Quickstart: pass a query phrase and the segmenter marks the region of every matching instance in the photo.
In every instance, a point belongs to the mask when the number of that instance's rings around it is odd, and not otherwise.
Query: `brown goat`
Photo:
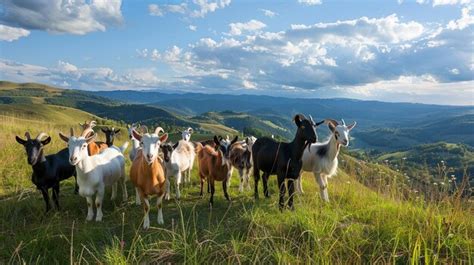
[[[91,156],[97,154],[101,151],[109,146],[105,143],[100,141],[93,141],[88,144],[88,152],[89,156]],[[83,124],[79,123],[79,124],[83,129],[81,136],[86,138],[94,133],[93,129],[96,125],[96,121],[92,121],[88,122],[86,120]]]
[[[203,186],[206,179],[210,188],[211,194],[209,205],[211,209],[213,205],[213,198],[215,191],[215,181],[223,181],[223,189],[225,198],[230,202],[230,198],[227,191],[227,181],[229,180],[231,172],[231,166],[229,158],[229,150],[231,145],[237,141],[237,136],[232,142],[223,140],[219,141],[216,135],[214,138],[215,148],[208,145],[203,146],[198,142],[196,149],[198,156],[199,163],[200,187],[201,188],[200,193],[203,197]]]
[[[162,136],[158,136],[159,132],[164,130],[160,127],[157,127],[154,133],[151,134],[147,133],[143,135],[134,130],[132,131],[133,137],[139,141],[144,148],[139,149],[130,169],[130,179],[137,189],[145,213],[143,225],[144,230],[150,227],[149,215],[150,205],[148,200],[149,196],[157,195],[158,219],[158,224],[162,224],[164,223],[162,211],[162,200],[166,192],[166,176],[165,167],[161,159],[158,155],[161,143],[166,141],[168,137],[168,134],[163,134]]]

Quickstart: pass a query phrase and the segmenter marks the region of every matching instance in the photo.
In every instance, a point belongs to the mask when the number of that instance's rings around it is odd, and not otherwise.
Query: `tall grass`
[[[62,210],[45,213],[42,199],[29,179],[32,169],[27,165],[23,148],[14,141],[14,134],[23,135],[26,129],[34,135],[44,130],[54,137],[51,146],[47,146],[46,151],[52,153],[66,146],[57,136],[58,130],[67,131],[70,124],[58,124],[53,121],[19,123],[17,118],[3,119],[0,125],[0,232],[0,263],[70,263],[81,264],[96,263],[119,264],[159,262],[203,264],[212,263],[251,264],[255,263],[288,264],[322,263],[327,264],[398,263],[405,264],[458,263],[473,264],[474,228],[472,202],[462,197],[447,193],[444,198],[436,201],[426,200],[422,194],[413,192],[403,173],[394,171],[383,165],[377,165],[347,157],[342,158],[340,173],[329,182],[330,203],[323,203],[319,197],[319,189],[310,174],[304,174],[305,194],[295,197],[295,211],[278,211],[276,178],[271,176],[270,185],[271,198],[254,201],[251,190],[239,195],[237,188],[238,178],[233,175],[230,193],[233,200],[230,204],[223,198],[221,189],[217,188],[214,208],[209,211],[207,194],[203,199],[199,198],[197,171],[193,170],[193,183],[184,187],[180,202],[173,199],[164,203],[165,226],[158,226],[156,222],[156,208],[151,211],[151,227],[147,232],[141,229],[143,215],[141,207],[133,205],[133,196],[125,203],[110,200],[110,190],[106,191],[103,222],[85,222],[86,204],[84,198],[74,195],[72,179],[62,184],[60,199]],[[123,134],[116,144],[120,144],[127,138]],[[134,194],[129,183],[130,194]]]

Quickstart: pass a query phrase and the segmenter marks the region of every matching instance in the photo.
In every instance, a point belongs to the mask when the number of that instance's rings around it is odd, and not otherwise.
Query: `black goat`
[[[103,128],[101,128],[102,132],[105,134],[106,138],[106,143],[108,147],[111,147],[113,144],[116,133],[117,135],[120,131],[120,129],[116,129],[113,127],[110,129],[107,127]]]
[[[288,207],[293,210],[294,182],[298,177],[302,167],[302,162],[301,158],[305,147],[317,141],[317,134],[314,128],[324,122],[315,123],[310,115],[310,120],[306,119],[302,114],[298,114],[293,118],[297,127],[297,131],[294,139],[291,143],[277,142],[273,139],[268,137],[258,138],[252,148],[252,153],[254,170],[255,188],[255,198],[258,199],[258,182],[260,178],[260,170],[264,171],[262,177],[265,197],[269,197],[267,182],[270,175],[276,174],[278,178],[279,194],[279,207],[283,210],[284,202],[284,196],[286,191],[285,182],[287,178],[289,196]]]
[[[48,191],[52,187],[52,198],[58,210],[59,208],[59,197],[60,181],[70,178],[72,176],[76,177],[75,167],[69,163],[69,152],[67,148],[63,149],[55,154],[45,156],[42,149],[51,141],[51,137],[44,133],[40,133],[35,139],[31,139],[30,135],[27,131],[25,134],[26,140],[21,139],[20,137],[16,136],[16,141],[24,146],[27,154],[27,162],[31,165],[33,170],[32,177],[32,181],[42,193],[46,206],[46,213],[51,209]],[[78,190],[77,181],[76,179],[75,192],[76,194]],[[48,137],[44,140],[40,140],[46,136]]]

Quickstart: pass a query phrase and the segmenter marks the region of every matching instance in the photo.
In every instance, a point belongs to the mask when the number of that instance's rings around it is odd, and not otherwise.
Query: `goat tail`
[[[127,140],[120,148],[121,153],[123,154],[127,148],[129,144],[129,143]]]

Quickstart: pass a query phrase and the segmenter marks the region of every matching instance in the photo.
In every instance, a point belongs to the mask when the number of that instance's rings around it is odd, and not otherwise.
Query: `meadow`
[[[238,179],[234,171],[230,192],[232,202],[227,202],[223,196],[221,185],[217,185],[214,209],[208,209],[208,195],[199,198],[198,177],[196,167],[192,173],[192,183],[183,187],[181,201],[173,199],[164,203],[165,226],[158,226],[156,222],[156,208],[151,211],[151,228],[145,232],[141,227],[143,214],[141,206],[134,205],[134,195],[130,181],[128,187],[130,196],[127,202],[121,202],[121,192],[115,201],[110,201],[110,190],[106,191],[103,222],[85,222],[87,209],[85,199],[73,193],[73,178],[61,184],[60,209],[44,213],[44,202],[30,180],[31,170],[22,146],[13,141],[15,135],[23,136],[28,129],[34,138],[41,130],[52,136],[52,143],[45,148],[46,153],[54,153],[67,145],[58,138],[58,131],[67,132],[71,125],[79,132],[78,122],[96,117],[84,112],[61,107],[52,107],[49,111],[36,115],[12,113],[0,109],[0,250],[0,263],[81,264],[99,263],[112,264],[148,263],[233,264],[363,264],[367,263],[432,264],[441,263],[474,264],[474,206],[471,199],[441,191],[435,200],[426,200],[423,194],[411,190],[403,175],[384,166],[367,163],[348,156],[343,156],[339,173],[329,183],[330,203],[323,203],[319,196],[319,190],[311,174],[304,174],[304,194],[295,196],[295,211],[278,211],[276,176],[270,178],[271,198],[254,201],[253,190],[238,194]],[[127,138],[125,130],[115,142],[120,146]],[[54,108],[63,108],[58,113]],[[130,164],[127,160],[127,173]]]

